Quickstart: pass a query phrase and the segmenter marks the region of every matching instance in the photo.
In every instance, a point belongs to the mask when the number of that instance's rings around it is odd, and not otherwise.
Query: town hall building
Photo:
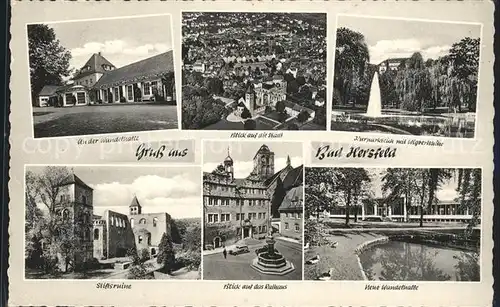
[[[211,172],[205,172],[203,176],[204,238],[204,249],[211,248],[216,248],[229,245],[245,238],[264,239],[271,230],[272,225],[273,207],[279,217],[279,209],[288,191],[294,187],[302,186],[302,179],[298,180],[297,177],[302,178],[302,166],[293,169],[289,157],[286,167],[276,172],[274,163],[275,155],[267,145],[262,145],[253,157],[253,171],[246,178],[234,178],[234,162],[229,153],[222,163]],[[291,210],[295,212],[300,211],[300,219],[302,219],[302,203],[300,203],[301,209],[297,207]],[[300,226],[302,230],[302,220]]]

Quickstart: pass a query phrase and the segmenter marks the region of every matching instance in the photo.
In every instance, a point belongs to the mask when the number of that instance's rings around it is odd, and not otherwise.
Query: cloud
[[[380,40],[375,45],[369,46],[370,62],[374,64],[378,64],[383,61],[389,58],[409,57],[416,52],[420,52],[424,59],[432,58],[435,59],[448,53],[450,46],[431,46],[424,49],[422,42],[416,39],[396,39],[394,40]]]
[[[234,161],[234,174],[235,178],[244,178],[248,176],[253,170],[254,166],[253,161]],[[275,158],[275,171],[279,171],[286,166],[286,158]],[[212,172],[222,161],[219,163],[212,162],[208,163],[204,163],[203,168],[203,172]],[[295,167],[302,165],[303,161],[302,157],[298,156],[296,157],[290,157],[292,166]]]
[[[168,45],[159,43],[155,44],[148,44],[137,46],[132,46],[126,42],[122,40],[109,40],[111,41],[99,42],[90,42],[86,43],[81,47],[73,48],[71,51],[72,56],[78,57],[79,56],[89,56],[95,53],[100,52],[107,55],[114,54],[143,55],[148,55],[154,53],[159,53],[168,51],[170,49]]]
[[[127,208],[135,194],[141,203],[145,206],[152,204],[156,206],[159,204],[184,204],[188,199],[197,198],[199,203],[199,196],[201,192],[199,183],[189,179],[184,175],[180,175],[169,178],[162,177],[154,175],[149,175],[136,178],[131,184],[124,184],[116,182],[100,184],[94,185],[94,206],[107,208],[114,207]]]

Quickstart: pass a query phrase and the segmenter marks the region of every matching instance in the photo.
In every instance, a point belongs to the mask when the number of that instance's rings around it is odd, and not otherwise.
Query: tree
[[[135,247],[127,250],[127,255],[132,263],[128,271],[127,276],[128,279],[153,279],[149,272],[153,266],[151,263],[146,263],[147,259],[145,257],[141,257],[137,251]],[[145,251],[150,253],[147,250]],[[141,255],[144,256],[146,255]]]
[[[346,217],[345,225],[349,227],[350,213],[351,205],[355,205],[353,200],[358,200],[365,182],[369,182],[371,180],[367,172],[364,168],[340,168],[336,170],[341,174],[338,178],[340,179],[334,187],[334,192],[341,192],[344,196],[345,201]]]
[[[478,38],[474,39],[469,37],[466,37],[459,42],[452,45],[449,56],[452,69],[451,72],[451,76],[455,77],[460,80],[461,86],[465,88],[466,93],[463,97],[467,103],[470,110],[475,111],[476,109],[477,86],[480,50],[480,39]]]
[[[382,176],[382,191],[386,196],[385,203],[391,203],[395,201],[400,198],[404,198],[404,206],[409,209],[412,204],[411,201],[417,193],[416,188],[416,183],[415,181],[417,177],[416,175],[417,169],[409,168],[389,168],[385,170]]]
[[[396,76],[395,85],[398,92],[398,97],[401,102],[401,107],[406,110],[413,111],[423,112],[425,108],[429,108],[432,98],[431,94],[432,92],[430,74],[427,68],[425,66],[421,54],[417,52],[413,54],[411,58],[408,61],[406,68],[399,70]]]
[[[256,124],[255,120],[251,119],[247,119],[244,123],[244,129],[247,130],[255,130],[256,128]]]
[[[157,259],[157,263],[162,264],[163,266],[163,270],[168,274],[170,274],[174,268],[176,263],[175,256],[175,252],[173,248],[172,240],[171,240],[170,236],[165,233],[162,236],[159,246],[159,251]]]
[[[460,206],[462,210],[468,210],[472,217],[470,221],[469,221],[467,234],[469,235],[472,233],[472,229],[477,226],[480,220],[481,210],[481,192],[482,186],[481,182],[482,178],[481,169],[477,168],[473,169],[467,168],[462,169],[458,169],[458,186],[457,191],[459,195],[457,200],[460,202]]]
[[[81,241],[85,239],[90,239],[90,230],[85,219],[75,218],[70,210],[65,212],[65,209],[70,207],[70,200],[59,197],[65,192],[70,172],[66,167],[54,166],[44,167],[40,173],[27,172],[27,183],[26,187],[27,203],[29,208],[33,209],[33,202],[45,206],[47,213],[32,221],[27,232],[31,239],[35,239],[40,242],[43,240],[47,246],[43,254],[44,262],[49,264],[46,268],[50,274],[57,270],[56,263],[59,262],[60,267],[63,267],[66,272],[74,269],[78,269],[77,256],[83,252],[84,246]],[[83,266],[79,268],[85,270],[87,266]],[[58,211],[60,207],[64,211]]]
[[[71,53],[61,45],[55,34],[55,30],[44,24],[33,24],[28,26],[28,45],[30,72],[31,92],[33,101],[35,101],[37,95],[45,85],[62,85],[63,77],[70,76],[70,65]]]
[[[433,203],[437,201],[436,194],[437,190],[442,186],[442,184],[451,178],[452,174],[450,170],[442,168],[431,168],[429,169],[423,170],[428,173],[428,193],[429,191],[428,199],[427,208],[430,208]],[[423,227],[423,218],[424,210],[421,210],[420,227]]]
[[[38,181],[38,177],[31,171],[27,171],[25,177],[25,213],[25,229],[26,233],[33,228],[39,219],[43,218],[43,212],[39,209],[37,204],[40,193],[40,185]]]
[[[277,102],[275,106],[277,112],[279,113],[283,113],[285,110],[285,101],[280,100],[280,101]]]
[[[309,113],[305,110],[303,110],[298,114],[297,119],[300,123],[303,123],[309,119],[310,117]]]
[[[325,196],[331,195],[331,187],[339,182],[342,175],[336,169],[323,167],[321,168],[306,168],[305,177],[305,203],[309,204],[305,208],[305,213],[306,217],[314,216],[319,220],[320,213],[330,209],[334,206],[330,198]]]
[[[246,119],[250,118],[252,117],[250,112],[246,107],[241,114],[241,118]]]
[[[351,91],[353,84],[360,81],[365,72],[369,61],[369,53],[368,46],[363,35],[360,33],[344,27],[337,29],[336,38],[335,61],[335,72],[334,87],[340,91],[341,95],[341,103],[345,104],[350,101],[356,102],[357,98]]]

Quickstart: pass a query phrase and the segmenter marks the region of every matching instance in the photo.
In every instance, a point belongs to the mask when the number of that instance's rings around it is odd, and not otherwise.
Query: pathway
[[[305,265],[304,270],[304,279],[308,280],[315,279],[320,275],[327,272],[331,269],[334,269],[332,280],[362,280],[364,279],[358,263],[358,258],[355,252],[356,248],[362,244],[379,238],[383,238],[383,235],[364,230],[356,231],[343,230],[338,232],[338,234],[336,229],[334,235],[324,235],[332,242],[338,242],[337,248],[333,248],[328,245],[318,246],[314,246],[305,252],[304,259],[310,259],[316,255],[320,255],[320,260],[317,264],[311,265]]]

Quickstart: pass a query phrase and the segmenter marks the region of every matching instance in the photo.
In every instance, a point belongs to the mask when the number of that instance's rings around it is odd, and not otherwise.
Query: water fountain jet
[[[369,97],[367,110],[365,114],[365,116],[372,117],[380,117],[382,116],[381,107],[381,96],[379,83],[378,74],[379,73],[375,72],[372,82],[370,90],[370,94]]]

